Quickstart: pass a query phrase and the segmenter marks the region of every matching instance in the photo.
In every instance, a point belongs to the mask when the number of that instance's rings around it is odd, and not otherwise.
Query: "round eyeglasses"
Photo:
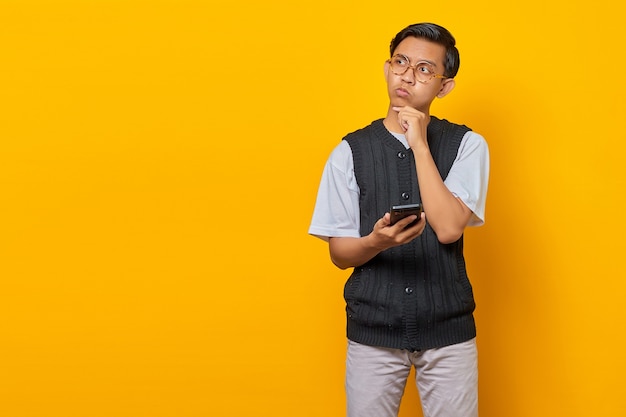
[[[428,62],[419,62],[412,66],[408,57],[400,54],[396,54],[392,58],[388,60],[392,72],[396,75],[403,75],[409,68],[413,68],[414,75],[416,80],[421,83],[427,83],[434,78],[438,78],[443,79],[448,78],[443,75],[436,74],[433,65]]]

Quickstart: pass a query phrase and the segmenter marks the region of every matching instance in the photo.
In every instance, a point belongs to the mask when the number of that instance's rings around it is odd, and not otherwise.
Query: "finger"
[[[419,221],[406,227],[402,232],[406,233],[410,240],[414,239],[415,237],[420,236],[423,232],[425,228],[425,221],[421,219]]]
[[[398,221],[395,225],[401,229],[405,229],[406,228],[412,223],[418,219],[417,215],[410,215]]]
[[[398,122],[403,129],[403,130],[407,131],[409,127],[409,123],[408,121],[403,113],[404,112],[399,112],[398,115]]]

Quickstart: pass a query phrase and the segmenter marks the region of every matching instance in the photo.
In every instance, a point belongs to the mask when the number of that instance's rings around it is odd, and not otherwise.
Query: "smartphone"
[[[396,206],[392,206],[390,212],[391,223],[392,225],[401,219],[410,215],[414,214],[418,216],[417,221],[410,223],[407,227],[411,226],[418,222],[421,218],[421,214],[423,210],[422,205],[419,203],[415,204],[401,205]]]

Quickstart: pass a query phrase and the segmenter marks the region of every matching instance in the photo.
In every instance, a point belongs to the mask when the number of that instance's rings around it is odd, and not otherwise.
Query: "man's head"
[[[385,62],[384,71],[388,94],[390,99],[387,117],[388,127],[396,123],[397,115],[397,108],[408,106],[428,115],[434,98],[443,98],[453,90],[456,84],[454,78],[459,68],[459,55],[455,45],[455,40],[447,30],[438,25],[427,23],[410,25],[397,34],[390,44],[391,58]]]
[[[456,43],[455,39],[448,30],[438,25],[431,23],[419,23],[410,25],[398,33],[392,40],[390,46],[390,56],[393,56],[399,44],[408,37],[413,37],[427,40],[440,45],[444,47],[446,51],[444,63],[444,75],[448,78],[454,78],[459,70],[460,60],[459,52],[455,45]]]

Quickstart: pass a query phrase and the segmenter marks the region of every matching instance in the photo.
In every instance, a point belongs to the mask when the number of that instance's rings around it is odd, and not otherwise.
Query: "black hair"
[[[396,35],[392,40],[390,46],[390,53],[392,57],[399,43],[408,37],[412,37],[421,38],[436,43],[445,47],[446,51],[444,66],[445,67],[443,75],[449,78],[454,78],[458,71],[460,64],[460,57],[458,49],[456,47],[456,41],[452,34],[446,29],[436,24],[430,23],[420,23],[410,25],[405,28]]]

